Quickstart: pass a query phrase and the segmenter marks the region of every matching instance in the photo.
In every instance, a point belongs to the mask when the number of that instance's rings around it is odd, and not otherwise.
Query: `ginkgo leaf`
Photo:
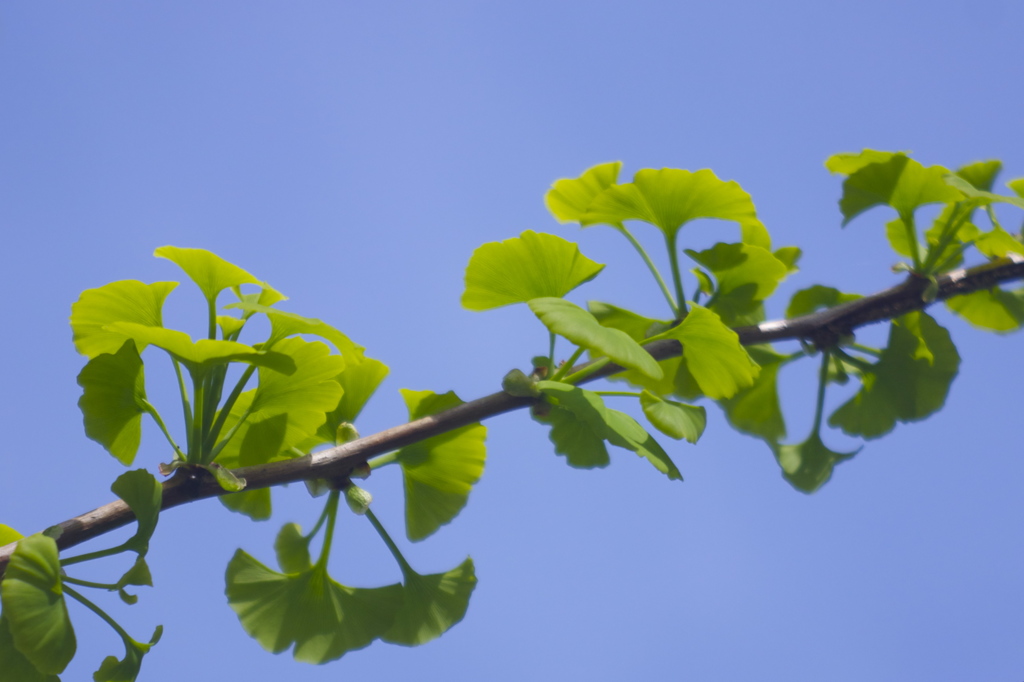
[[[696,443],[703,433],[706,426],[706,411],[704,407],[690,405],[664,399],[644,389],[641,395],[640,401],[645,414],[648,419],[659,431],[677,440],[684,439],[691,443]]]
[[[673,237],[684,224],[697,218],[711,218],[735,221],[742,225],[757,223],[756,211],[750,196],[736,182],[720,180],[711,170],[705,169],[694,172],[678,169],[642,169],[634,177],[633,182],[610,186],[595,197],[579,220],[582,226],[600,223],[619,224],[627,220],[640,220],[658,226],[668,237]]]
[[[997,203],[1007,203],[1018,207],[1019,208],[1024,208],[1024,199],[1014,196],[1002,195],[983,190],[977,188],[964,178],[957,175],[947,175],[945,178],[947,184],[961,192],[976,205],[981,206]]]
[[[119,333],[141,345],[147,344],[159,347],[181,362],[193,373],[201,373],[215,366],[237,361],[271,369],[281,373],[288,374],[295,371],[294,363],[289,357],[274,351],[261,351],[247,345],[231,341],[203,339],[193,342],[189,335],[181,331],[121,322],[108,325],[107,329]]]
[[[575,344],[600,355],[608,356],[613,361],[625,367],[635,369],[654,379],[662,378],[662,371],[656,360],[635,341],[622,331],[601,325],[592,314],[570,302],[563,299],[547,297],[529,301],[530,308],[550,331],[567,339]]]
[[[14,529],[4,524],[0,524],[0,548],[6,545],[21,539],[24,536]]]
[[[1024,243],[997,225],[993,227],[991,231],[975,236],[974,244],[979,251],[990,258],[1002,258],[1012,253],[1024,256]]]
[[[271,335],[262,346],[266,350],[273,347],[281,340],[299,334],[306,334],[318,336],[330,342],[347,358],[361,356],[365,348],[355,343],[339,330],[319,319],[303,317],[294,313],[283,311],[258,303],[243,301],[226,305],[227,309],[240,309],[248,313],[264,313],[271,322]]]
[[[682,480],[682,475],[669,456],[655,439],[632,417],[620,411],[607,408],[605,418],[607,427],[606,438],[612,444],[632,451],[646,459],[659,471],[664,474],[671,480]]]
[[[898,154],[906,154],[906,152],[889,152],[865,149],[858,153],[841,153],[830,156],[825,162],[825,167],[833,174],[849,175],[866,166],[875,163],[885,163]]]
[[[605,189],[615,184],[621,169],[621,161],[597,165],[587,170],[578,178],[557,180],[545,195],[545,205],[559,223],[580,222],[595,197]]]
[[[257,489],[246,489],[235,493],[217,496],[219,501],[230,510],[244,515],[255,521],[268,520],[272,514],[272,497],[270,488],[261,488]]]
[[[965,180],[976,189],[988,192],[991,192],[993,186],[996,178],[1002,167],[1002,162],[998,160],[987,160],[966,165],[956,170],[956,175]]]
[[[460,512],[467,502],[470,491],[483,473],[486,455],[485,445],[486,427],[479,424],[471,424],[399,449],[397,457],[403,472],[406,507],[406,532],[409,539],[415,541],[424,539],[449,522]],[[460,405],[462,401],[452,392],[437,394],[430,391],[415,391],[402,389],[401,393],[407,405],[411,421]]]
[[[0,682],[60,682],[58,676],[42,672],[26,657],[15,646],[6,617],[0,611],[0,660],[3,664],[0,668]]]
[[[945,300],[947,307],[973,325],[998,332],[1010,332],[1021,328],[1024,323],[1024,289],[1006,290],[996,287],[991,289],[977,291]]]
[[[549,437],[557,454],[564,455],[569,466],[580,469],[603,468],[611,462],[604,439],[605,426],[602,422],[596,427],[589,421],[564,408],[548,404],[544,409],[534,411],[533,418],[540,423],[550,426]]]
[[[353,424],[366,403],[375,392],[390,370],[383,362],[364,356],[354,358],[346,358],[345,368],[335,379],[343,389],[342,396],[335,409],[327,413],[325,421],[312,436],[295,447],[303,452],[309,452],[314,447],[323,443],[339,445],[338,430],[346,424]]]
[[[15,646],[39,671],[49,674],[57,674],[63,671],[75,654],[76,639],[68,614],[62,588],[61,570],[56,542],[49,537],[37,534],[21,539],[8,564],[0,590],[3,614]]]
[[[727,325],[732,326],[752,321],[744,318],[759,308],[759,304],[774,292],[778,285],[789,273],[789,267],[764,248],[742,243],[719,243],[710,249],[698,252],[686,249],[686,253],[713,275],[717,284],[709,308],[718,314]]]
[[[114,656],[108,656],[102,662],[100,667],[93,675],[94,682],[135,682],[141,670],[142,659],[161,638],[163,630],[163,626],[157,626],[149,642],[142,643],[123,635],[122,636],[126,651],[124,658],[119,660]]]
[[[422,575],[403,564],[403,603],[395,615],[393,625],[380,637],[383,641],[408,646],[421,645],[439,637],[463,619],[468,607],[470,598],[477,582],[472,559],[467,557],[459,566],[445,573]]]
[[[795,292],[791,298],[785,314],[787,318],[793,318],[809,314],[821,309],[829,308],[861,298],[861,295],[840,292],[837,288],[815,285]]]
[[[148,552],[149,543],[158,521],[162,498],[162,486],[154,476],[145,470],[139,469],[122,473],[111,486],[111,490],[129,506],[137,521],[137,529],[135,534],[121,545],[123,548],[137,552],[141,557]]]
[[[851,458],[857,454],[860,450],[849,453],[834,452],[823,444],[819,434],[815,432],[802,443],[790,445],[772,444],[773,451],[786,480],[797,489],[806,493],[811,493],[817,490],[829,480],[836,464]]]
[[[575,288],[597,276],[605,266],[589,259],[580,252],[577,245],[554,235],[534,232],[527,230],[518,237],[499,242],[487,243],[477,248],[471,257],[465,273],[465,287],[461,303],[467,309],[481,311],[544,297],[563,297]]]
[[[922,205],[957,201],[963,197],[962,193],[945,182],[945,177],[951,173],[948,169],[938,166],[925,167],[918,162],[901,153],[896,153],[886,160],[863,165],[848,176],[844,182],[840,208],[844,218],[844,226],[861,213],[875,206],[888,205],[896,210],[900,217],[907,221],[911,219],[915,210]]]
[[[319,563],[301,572],[284,574],[273,571],[242,550],[237,550],[228,565],[226,576],[226,593],[229,605],[238,616],[243,628],[266,650],[277,653],[293,647],[293,656],[298,661],[320,664],[339,658],[348,652],[364,648],[390,629],[403,602],[403,590],[400,584],[371,589],[347,587],[334,581],[327,573],[325,564]]]
[[[215,302],[219,293],[225,289],[237,287],[242,284],[250,284],[261,285],[261,281],[243,269],[206,250],[201,249],[164,246],[154,250],[154,256],[172,261],[177,265],[198,285],[204,296],[211,305]]]
[[[76,303],[72,305],[71,323],[74,343],[78,352],[90,358],[106,353],[115,354],[129,337],[107,329],[108,325],[118,322],[127,322],[156,327],[162,326],[162,305],[168,294],[178,286],[177,282],[156,282],[148,285],[134,279],[109,283],[102,287],[83,291]],[[146,346],[140,344],[140,351]]]
[[[682,344],[682,357],[686,364],[686,368],[696,382],[702,393],[713,399],[730,398],[742,389],[752,385],[760,369],[740,343],[738,335],[721,321],[716,313],[697,305],[691,305],[688,315],[680,324],[655,337],[677,339]]]
[[[769,346],[747,346],[747,351],[761,367],[759,374],[752,385],[738,392],[730,398],[718,402],[731,426],[739,431],[760,437],[770,442],[780,440],[786,436],[786,428],[778,393],[778,374],[786,357],[775,353]]]
[[[293,523],[286,523],[280,530],[275,540],[274,547],[279,566],[284,573],[298,573],[309,570],[312,566],[309,548],[310,538],[302,535],[300,525]]]
[[[115,354],[104,353],[91,358],[78,375],[77,382],[84,390],[77,403],[83,415],[84,426],[87,437],[97,442],[124,465],[131,465],[140,445],[142,415],[149,410],[145,389],[143,364],[133,340],[127,339]]]
[[[665,330],[671,325],[670,321],[653,319],[611,304],[591,300],[588,304],[588,310],[601,325],[623,331],[635,341],[640,342]]]
[[[960,358],[948,332],[924,312],[912,312],[895,319],[890,326],[889,340],[878,361],[862,373],[863,386],[856,395],[834,412],[828,421],[830,425],[840,427],[845,433],[871,439],[892,431],[897,421],[908,422],[921,420],[938,410],[944,403],[953,379],[958,372]]]

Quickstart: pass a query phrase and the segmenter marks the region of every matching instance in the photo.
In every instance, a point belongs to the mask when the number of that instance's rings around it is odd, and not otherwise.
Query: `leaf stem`
[[[192,423],[192,427],[188,457],[190,462],[203,462],[204,448],[205,444],[203,440],[203,423],[204,405],[205,377],[200,377],[198,382],[193,374],[193,410],[194,417]]]
[[[387,546],[393,556],[399,565],[404,575],[407,575],[415,572],[406,560],[390,536],[372,511],[373,510],[367,509],[365,515]]]
[[[667,249],[671,268],[676,299],[678,302],[678,307],[674,309],[675,315],[675,319],[681,320],[685,318],[688,313],[682,282],[677,249],[676,247],[678,231],[665,235]]]
[[[956,202],[953,207],[936,243],[929,248],[923,268],[923,274],[933,274],[940,270],[936,266],[938,260],[957,234],[970,215],[971,209],[961,211],[962,202]],[[953,259],[963,250],[958,250],[954,250]],[[941,265],[945,265],[950,259],[946,257]]]
[[[311,540],[317,534],[324,523],[327,520],[329,505],[325,504],[324,508],[317,522],[308,534],[304,536],[307,540]]]
[[[61,578],[63,583],[69,583],[83,587],[85,587],[110,591],[116,590],[118,587],[116,583],[105,584],[77,579],[66,575]]]
[[[596,394],[605,397],[633,397],[638,398],[642,395],[638,392],[618,391],[595,391]]]
[[[256,365],[249,365],[243,373],[221,408],[216,420],[209,432],[206,447],[209,448],[213,446],[219,436],[228,417],[234,405],[252,376],[256,369]]]
[[[177,455],[181,460],[185,460],[186,456],[175,442],[168,429],[155,407],[147,399],[144,403],[144,408],[148,414],[152,417]]]
[[[104,621],[126,642],[134,641],[122,627],[117,622],[98,606],[78,592],[65,584],[63,587],[63,592],[70,596],[100,617]]]
[[[916,226],[914,212],[900,216],[905,229],[908,243],[911,249],[911,254],[915,273],[923,274],[923,269],[920,254],[920,250],[916,232]]]
[[[367,461],[367,463],[371,470],[374,470],[380,467],[394,463],[399,460],[399,451],[398,450],[381,455]]]
[[[578,347],[571,357],[560,367],[558,369],[551,378],[552,381],[560,381],[565,375],[575,364],[578,359],[582,356],[585,351],[584,347]]]
[[[674,318],[679,316],[679,306],[668,287],[660,272],[642,245],[623,224],[620,223],[613,226],[617,229],[625,236],[639,254],[658,284],[673,313]]]
[[[820,433],[820,429],[823,413],[823,409],[827,383],[829,364],[831,356],[831,352],[828,348],[822,351],[822,358],[821,367],[819,373],[819,380],[814,421],[813,433]]]
[[[555,354],[556,336],[553,332],[549,332],[549,348],[547,372],[547,376],[553,376],[555,372]]]
[[[124,544],[115,547],[83,554],[72,557],[62,558],[60,561],[62,567],[115,555],[129,550]]]
[[[191,451],[193,447],[192,438],[193,415],[186,385],[184,379],[180,364],[177,359],[172,357],[172,361],[176,375],[182,404],[187,440],[186,446],[188,451]]]
[[[563,383],[577,384],[587,377],[601,369],[611,361],[606,357],[589,364],[585,368],[562,379]]]
[[[324,541],[322,547],[320,556],[317,562],[316,567],[321,570],[326,570],[329,555],[334,533],[340,491],[336,490],[332,490],[329,494],[324,512],[327,520],[327,524]]]

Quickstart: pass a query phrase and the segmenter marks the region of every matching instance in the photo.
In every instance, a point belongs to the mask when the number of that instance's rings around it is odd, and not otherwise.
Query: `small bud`
[[[371,475],[371,468],[368,463],[365,462],[355,466],[349,475],[351,478],[366,479]]]
[[[358,432],[353,424],[347,422],[343,422],[336,428],[336,442],[338,445],[358,440],[360,437]]]
[[[350,509],[357,515],[364,515],[372,501],[372,495],[367,491],[355,485],[352,485],[345,489],[345,497]]]
[[[922,301],[929,303],[933,302],[937,297],[939,290],[939,286],[937,280],[933,277],[931,277],[929,282],[922,294]]]
[[[536,382],[519,369],[513,369],[506,374],[502,381],[502,389],[509,394],[518,397],[538,397],[541,393],[535,384]]]
[[[319,497],[327,493],[330,489],[329,483],[323,479],[308,479],[304,481],[307,490],[312,497]]]

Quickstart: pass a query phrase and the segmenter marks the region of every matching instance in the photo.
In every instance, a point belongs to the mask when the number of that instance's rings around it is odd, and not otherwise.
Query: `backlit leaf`
[[[111,486],[111,490],[129,506],[137,520],[137,532],[121,546],[136,552],[141,556],[148,552],[149,543],[158,521],[162,498],[162,486],[154,476],[145,470],[139,469],[122,473]]]
[[[285,573],[298,573],[309,570],[312,566],[309,548],[309,538],[301,534],[301,529],[296,523],[287,523],[279,531],[274,544],[274,548],[280,568]]]
[[[148,411],[145,388],[143,364],[133,340],[128,339],[115,354],[104,353],[91,358],[78,375],[77,382],[84,391],[77,404],[83,415],[84,426],[87,437],[101,444],[106,450],[123,464],[131,465],[140,445],[142,415]]]
[[[339,658],[348,652],[364,648],[389,630],[403,602],[403,590],[399,584],[374,589],[352,588],[339,584],[327,574],[325,565],[319,563],[301,572],[284,574],[273,571],[242,550],[237,550],[228,565],[226,576],[226,593],[229,604],[238,616],[243,628],[267,650],[277,654],[294,646],[293,655],[297,661],[319,664]]]
[[[813,493],[828,481],[836,464],[851,458],[859,452],[859,450],[849,453],[841,453],[830,450],[824,444],[816,431],[804,442],[792,445],[773,445],[773,451],[782,470],[784,478],[797,489],[806,493]]]
[[[949,170],[939,166],[926,167],[902,153],[892,154],[888,160],[867,164],[852,172],[843,183],[843,195],[840,201],[840,208],[844,218],[844,226],[861,213],[875,206],[888,205],[895,209],[901,218],[909,220],[917,208],[925,204],[953,202],[963,198],[961,192],[946,183],[945,176],[949,175]]]
[[[789,267],[768,251],[760,247],[741,243],[719,243],[710,249],[698,252],[687,249],[686,253],[713,275],[717,284],[715,296],[710,304],[710,309],[717,313],[728,326],[735,326],[757,309],[759,304],[774,292],[778,285],[789,273]]]
[[[471,489],[483,473],[486,455],[485,445],[486,427],[479,424],[471,424],[400,449],[397,457],[403,472],[406,507],[406,531],[409,539],[415,541],[422,540],[452,520],[466,504]],[[437,394],[430,391],[414,391],[402,388],[401,393],[407,405],[411,421],[460,405],[462,401],[452,392]]]
[[[651,435],[632,417],[620,411],[607,408],[605,418],[607,427],[606,438],[612,444],[632,451],[646,459],[659,471],[667,476],[671,480],[682,480],[682,475],[670,457]]]
[[[684,439],[691,443],[696,443],[703,433],[706,426],[706,411],[704,407],[690,405],[664,399],[646,390],[641,393],[640,401],[645,414],[648,419],[658,430],[675,439]]]
[[[43,535],[33,535],[20,540],[17,548],[11,557],[0,590],[4,618],[7,622],[15,647],[42,673],[57,674],[63,671],[75,654],[76,638],[72,628],[62,590],[61,572],[56,541]]]
[[[762,369],[752,385],[741,390],[730,398],[719,401],[729,423],[737,430],[759,437],[768,441],[778,441],[786,436],[786,428],[778,393],[778,374],[785,357],[776,353],[767,346],[750,346],[746,349]]]
[[[409,646],[421,645],[439,637],[463,619],[468,607],[470,598],[477,582],[472,560],[468,557],[459,566],[445,573],[425,575],[419,574],[403,565],[403,603],[395,615],[393,626],[381,636],[382,641]]]
[[[1006,290],[997,287],[992,289],[976,291],[969,294],[957,296],[946,301],[947,307],[975,326],[999,332],[1007,332],[1019,329],[1024,325],[1024,289]]]
[[[888,152],[865,149],[858,153],[842,153],[831,156],[825,162],[826,168],[833,174],[849,175],[870,164],[887,162],[901,152]]]
[[[924,312],[912,312],[895,319],[890,326],[889,340],[879,359],[862,377],[863,386],[857,394],[835,411],[829,420],[830,425],[840,427],[845,433],[871,439],[892,431],[897,421],[908,422],[921,420],[938,410],[944,403],[950,386],[958,371],[960,359],[947,331]]]
[[[213,303],[221,291],[244,284],[262,284],[259,280],[243,269],[206,250],[200,249],[163,246],[154,250],[154,256],[167,259],[175,263],[198,285],[207,301]]]
[[[562,297],[580,285],[596,277],[604,266],[589,259],[580,252],[577,245],[554,235],[528,231],[515,238],[484,244],[474,251],[466,270],[462,305],[471,310],[481,311],[544,297]]]
[[[258,489],[246,489],[235,493],[217,496],[219,501],[230,510],[247,516],[254,521],[266,520],[272,517],[272,497],[270,488],[260,488]]]
[[[549,438],[555,447],[556,454],[565,455],[567,464],[572,467],[581,469],[602,468],[609,464],[610,460],[604,439],[605,427],[603,422],[596,426],[590,421],[567,409],[550,404],[545,410],[537,410],[532,417],[542,424],[550,425]]]
[[[795,292],[786,310],[786,318],[793,318],[809,314],[821,309],[826,309],[861,298],[861,295],[840,292],[837,288],[815,285]]]
[[[39,671],[15,646],[6,617],[0,612],[0,663],[0,682],[60,682],[59,677]]]
[[[599,322],[603,326],[623,331],[635,341],[640,342],[668,328],[671,322],[646,317],[632,311],[606,303],[594,301],[589,301],[588,306],[589,311]]]
[[[624,367],[635,369],[654,379],[661,379],[662,371],[653,357],[625,333],[619,330],[602,326],[592,314],[564,299],[547,297],[529,301],[530,308],[550,331],[563,337],[577,345],[585,348],[599,355],[604,355]]]
[[[303,317],[294,313],[278,310],[267,305],[246,301],[242,301],[224,306],[229,309],[240,309],[248,313],[263,313],[270,319],[272,332],[269,339],[261,346],[265,349],[273,348],[280,340],[299,334],[306,334],[318,336],[332,343],[345,358],[361,356],[365,348],[355,343],[339,330],[319,319]]]
[[[571,179],[561,179],[555,182],[545,196],[545,205],[559,223],[580,222],[594,198],[608,187],[616,183],[621,167],[621,162],[612,162],[594,166],[583,173],[580,177]]]
[[[122,636],[126,650],[125,657],[119,660],[114,656],[109,656],[104,659],[100,667],[93,676],[94,682],[135,682],[141,670],[142,659],[159,640],[162,635],[163,630],[162,626],[157,626],[149,642],[145,643],[138,642],[130,638]]]
[[[150,326],[162,326],[162,305],[167,295],[177,286],[178,282],[157,282],[148,285],[133,279],[111,283],[99,288],[85,290],[72,307],[71,322],[74,343],[79,353],[91,358],[106,353],[115,354],[129,337],[107,329],[108,325],[118,322],[127,322]]]

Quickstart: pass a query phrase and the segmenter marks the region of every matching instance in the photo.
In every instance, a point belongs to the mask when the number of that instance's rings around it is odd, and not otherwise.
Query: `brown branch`
[[[529,406],[534,400],[498,392],[439,413],[385,430],[349,443],[290,460],[237,469],[235,473],[246,480],[248,489],[264,488],[307,479],[345,477],[370,458],[499,414]],[[873,295],[790,320],[772,321],[736,329],[743,346],[785,340],[802,340],[821,347],[829,345],[858,328],[927,307],[929,303],[921,299],[929,281],[912,275],[901,284]],[[1000,283],[1024,279],[1024,258],[1015,255],[972,268],[954,271],[938,278],[937,301],[994,287]],[[134,521],[134,515],[123,501],[117,500],[92,511],[57,524],[62,531],[57,543],[62,551]],[[208,474],[181,470],[164,484],[162,509],[166,509],[226,493]],[[672,339],[645,345],[646,349],[658,360],[679,356],[681,345]],[[620,372],[623,368],[610,363],[584,379],[590,381]],[[0,548],[0,578],[15,547],[14,543]]]

